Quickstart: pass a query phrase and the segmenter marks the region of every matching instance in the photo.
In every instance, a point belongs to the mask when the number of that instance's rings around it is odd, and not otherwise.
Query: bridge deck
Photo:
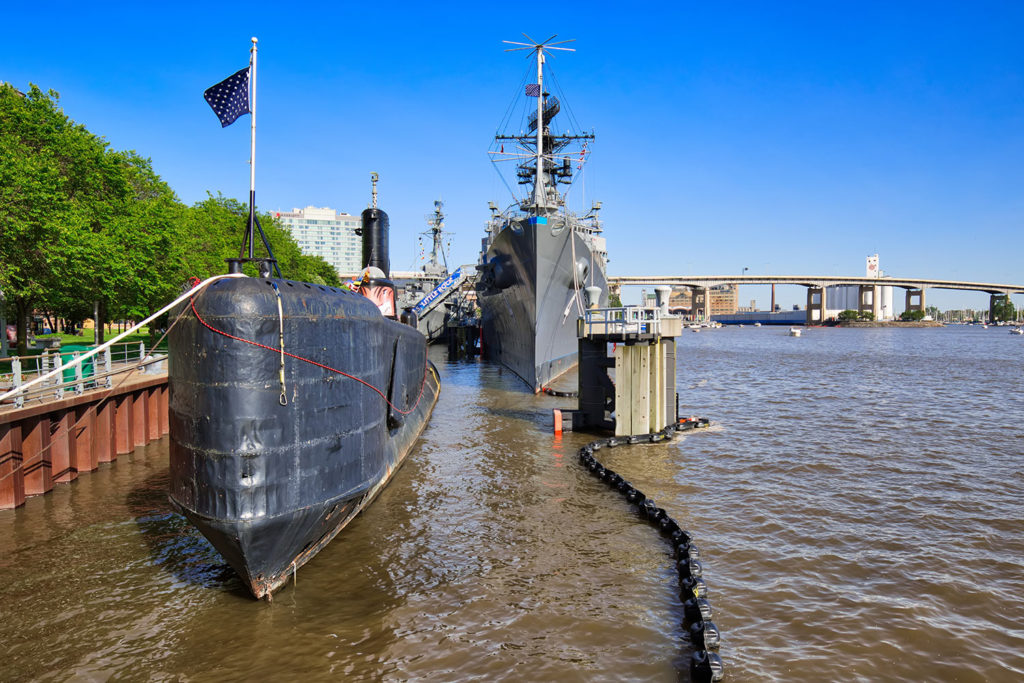
[[[1024,294],[1024,285],[975,282],[966,281],[886,277],[882,278],[804,275],[757,275],[701,276],[691,275],[689,276],[630,276],[608,277],[608,283],[613,286],[634,285],[655,286],[660,285],[702,287],[708,287],[724,284],[766,285],[775,284],[786,284],[810,287],[824,287],[838,285],[857,285],[888,286],[909,289],[949,289],[985,292],[991,294]]]

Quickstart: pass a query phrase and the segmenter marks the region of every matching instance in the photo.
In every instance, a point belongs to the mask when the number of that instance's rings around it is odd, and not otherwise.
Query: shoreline
[[[838,323],[834,326],[845,328],[872,328],[885,327],[908,328],[918,328],[945,327],[944,323],[937,321],[923,321],[851,321]]]

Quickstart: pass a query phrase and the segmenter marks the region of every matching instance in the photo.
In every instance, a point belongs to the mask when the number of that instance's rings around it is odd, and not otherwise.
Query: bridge
[[[826,287],[844,285],[859,287],[858,312],[872,312],[877,320],[880,315],[880,299],[878,287],[898,287],[906,290],[906,311],[925,310],[925,291],[930,288],[986,292],[990,295],[990,320],[997,304],[1008,299],[1011,294],[1024,294],[1024,285],[1017,285],[963,281],[889,277],[878,278],[868,277],[769,275],[692,276],[633,276],[607,277],[611,293],[618,293],[624,285],[665,287],[685,286],[693,289],[693,312],[695,316],[707,316],[708,304],[707,289],[719,285],[796,285],[807,287],[807,324],[820,324],[825,320],[826,302]]]

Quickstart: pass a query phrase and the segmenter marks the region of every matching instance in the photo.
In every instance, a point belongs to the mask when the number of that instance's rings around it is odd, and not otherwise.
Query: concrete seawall
[[[0,510],[23,506],[26,497],[48,493],[55,484],[66,483],[97,469],[100,463],[109,462],[168,433],[168,390],[166,373],[152,374],[133,372],[111,389],[97,389],[63,399],[31,404],[21,408],[0,406]]]

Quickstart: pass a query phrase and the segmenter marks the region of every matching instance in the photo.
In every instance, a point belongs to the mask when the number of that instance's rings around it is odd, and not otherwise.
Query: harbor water
[[[586,434],[551,435],[551,408],[571,406],[571,399],[529,395],[511,374],[473,360],[448,364],[437,347],[431,352],[442,376],[442,395],[424,436],[380,498],[269,602],[255,602],[209,544],[167,505],[167,439],[156,442],[0,517],[0,680],[238,680],[242,679],[687,681],[689,650],[669,547],[618,496],[576,464]],[[701,550],[728,680],[1009,681],[1024,678],[1024,342],[1005,328],[881,329],[808,329],[797,339],[782,329],[745,327],[680,336],[678,378],[682,413],[709,417],[714,425],[664,444],[615,448],[597,454],[689,529]]]

